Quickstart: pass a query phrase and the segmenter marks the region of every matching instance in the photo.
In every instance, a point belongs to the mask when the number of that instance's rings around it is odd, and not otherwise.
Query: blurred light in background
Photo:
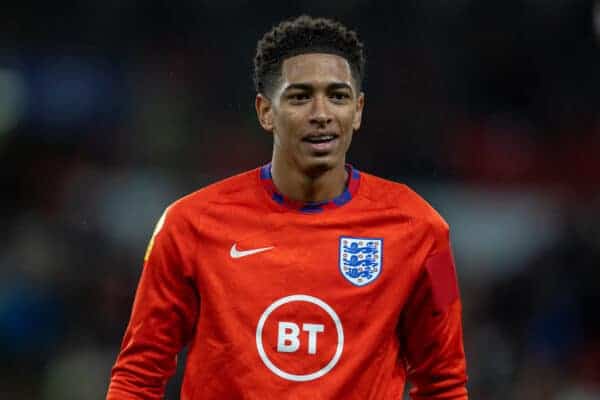
[[[21,72],[15,69],[0,68],[0,146],[2,143],[3,137],[11,132],[18,124],[22,120],[25,110],[28,94],[25,80]]]
[[[117,90],[115,81],[106,65],[99,63],[71,56],[48,57],[32,69],[32,119],[51,128],[45,131],[50,135],[62,135],[73,132],[64,128],[82,127],[87,123],[99,123],[118,120],[120,109],[119,103],[122,99],[121,93]],[[89,130],[81,129],[77,131],[81,136],[86,134]]]
[[[451,227],[451,236],[454,250],[457,255],[457,264],[460,271],[461,281],[464,285],[485,284],[519,273],[521,268],[525,268],[533,257],[556,240],[562,227],[559,205],[549,192],[531,190],[530,188],[497,190],[457,185],[425,186],[416,185],[424,195],[442,214],[449,221],[453,221]]]
[[[593,8],[592,16],[593,20],[593,28],[596,35],[597,40],[600,42],[600,1],[596,0],[594,5]]]

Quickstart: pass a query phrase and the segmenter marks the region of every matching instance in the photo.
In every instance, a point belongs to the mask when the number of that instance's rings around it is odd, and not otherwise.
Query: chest
[[[194,268],[201,301],[200,319],[197,334],[204,348],[216,348],[215,354],[236,353],[249,362],[263,366],[258,371],[269,371],[287,380],[310,380],[323,374],[350,357],[370,357],[382,348],[395,348],[393,338],[399,316],[411,292],[425,252],[425,238],[412,228],[409,221],[361,215],[332,219],[302,218],[274,222],[267,219],[220,220],[220,228],[204,236]]]
[[[199,246],[199,251],[194,267],[201,297],[209,302],[212,297],[223,304],[223,296],[235,302],[239,298],[256,303],[267,304],[275,299],[296,294],[316,295],[329,298],[333,303],[360,304],[367,302],[390,302],[401,303],[416,279],[415,274],[425,255],[426,238],[412,227],[409,221],[371,217],[367,216],[330,219],[320,218],[299,218],[281,221],[261,219],[239,221],[221,221],[221,227],[204,236]]]

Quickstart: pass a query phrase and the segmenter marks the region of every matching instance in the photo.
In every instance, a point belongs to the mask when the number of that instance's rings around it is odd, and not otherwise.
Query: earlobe
[[[271,132],[273,129],[273,120],[271,102],[267,97],[259,93],[256,95],[255,104],[258,119],[261,126],[267,131]]]

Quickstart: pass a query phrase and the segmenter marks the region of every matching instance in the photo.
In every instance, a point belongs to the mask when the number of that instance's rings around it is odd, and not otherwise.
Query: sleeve
[[[425,261],[419,277],[403,313],[399,328],[400,340],[408,379],[412,385],[410,395],[412,400],[428,400],[441,399],[464,400],[468,398],[466,386],[466,363],[462,337],[461,304],[454,263],[449,241],[447,224],[440,244],[435,247]]]
[[[159,221],[147,250],[144,265],[137,289],[130,320],[123,339],[119,355],[113,368],[106,400],[163,399],[167,379],[174,374],[176,367],[176,356],[192,336],[198,312],[199,297],[190,274],[186,273],[183,254],[188,253],[194,242],[186,232],[182,224],[177,225],[166,219],[167,209]]]

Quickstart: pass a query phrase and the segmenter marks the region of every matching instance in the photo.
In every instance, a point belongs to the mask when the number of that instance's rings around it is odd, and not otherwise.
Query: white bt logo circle
[[[301,294],[297,294],[284,297],[274,302],[264,311],[259,320],[256,331],[256,344],[260,358],[269,370],[283,379],[300,382],[309,381],[319,378],[331,371],[339,360],[343,352],[344,336],[341,320],[334,310],[325,302],[315,297]],[[275,365],[266,352],[263,343],[263,331],[267,320],[272,313],[282,306],[295,302],[302,302],[309,303],[318,307],[328,315],[335,327],[337,342],[334,353],[326,365],[316,371],[304,374],[294,373],[286,371]],[[325,324],[307,322],[299,323],[281,320],[277,322],[277,341],[276,352],[281,353],[301,353],[306,356],[315,356],[319,350],[319,339],[328,333]],[[301,349],[301,342],[308,343],[305,353]]]

